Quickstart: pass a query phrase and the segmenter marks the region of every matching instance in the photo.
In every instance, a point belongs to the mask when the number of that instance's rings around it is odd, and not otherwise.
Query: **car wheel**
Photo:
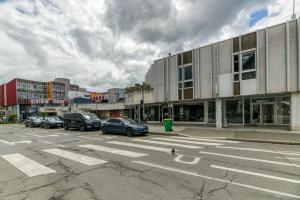
[[[87,129],[83,126],[80,126],[80,131],[83,132]]]
[[[25,123],[25,127],[28,127],[27,123],[26,125]]]
[[[128,137],[132,137],[133,135],[133,129],[132,128],[128,128],[126,131],[126,133]]]
[[[102,134],[106,134],[107,132],[105,127],[102,127],[101,132],[102,130]]]
[[[47,129],[50,129],[50,125],[48,123],[46,126]]]
[[[69,128],[67,124],[65,124],[64,127],[65,130],[69,130]]]

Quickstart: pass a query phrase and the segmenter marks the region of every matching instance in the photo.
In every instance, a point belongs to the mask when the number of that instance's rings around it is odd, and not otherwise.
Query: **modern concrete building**
[[[289,127],[294,130],[300,128],[300,46],[300,21],[298,19],[284,23],[208,45],[157,60],[152,64],[146,75],[146,82],[153,87],[152,96],[148,102],[145,101],[145,110],[146,118],[150,121],[162,121],[166,115],[170,115],[176,123],[212,124],[219,128],[234,125],[265,125]]]

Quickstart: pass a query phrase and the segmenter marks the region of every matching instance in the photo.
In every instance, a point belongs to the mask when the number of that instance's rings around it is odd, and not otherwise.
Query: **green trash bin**
[[[166,118],[168,119],[164,119],[164,122],[165,132],[169,132],[173,131],[172,128],[172,119]]]

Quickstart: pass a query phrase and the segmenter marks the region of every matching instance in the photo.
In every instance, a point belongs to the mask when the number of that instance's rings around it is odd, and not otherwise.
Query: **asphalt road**
[[[0,125],[0,200],[57,200],[61,199],[80,200],[98,199],[105,200],[147,200],[166,199],[170,200],[185,199],[201,200],[208,199],[227,200],[225,199],[248,200],[300,199],[300,147],[296,146],[229,141],[218,138],[185,138],[166,136],[129,137],[117,135],[103,135],[98,131],[81,132],[73,130],[29,128],[19,125]],[[174,146],[175,154],[170,153]]]

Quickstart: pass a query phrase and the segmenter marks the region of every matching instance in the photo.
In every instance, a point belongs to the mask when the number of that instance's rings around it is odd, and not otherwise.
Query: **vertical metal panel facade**
[[[11,81],[6,84],[6,95],[5,93],[7,101],[7,103],[6,101],[8,107],[9,106],[17,105],[16,87],[16,79],[15,79]]]
[[[211,50],[211,46],[208,46],[200,48],[200,84],[201,98],[205,99],[206,98],[211,98],[212,96],[212,69]]]
[[[286,41],[286,36],[285,24],[281,24],[273,27],[270,27],[268,31],[268,53],[267,57],[268,61],[268,93],[272,93],[285,92],[287,87],[286,84]]]
[[[288,76],[289,86],[288,91],[295,92],[293,91],[297,91],[297,80],[298,76],[297,65],[298,60],[297,59],[298,52],[297,51],[297,21],[293,21],[289,22],[289,46],[288,44],[289,52],[288,60],[289,66],[289,72]]]
[[[212,57],[211,55],[212,61],[212,97],[215,97],[216,96],[216,92],[219,92],[216,90],[218,90],[217,86],[218,82],[218,44],[214,44],[210,46],[212,46],[211,52],[213,53],[211,53]]]
[[[258,62],[257,71],[259,79],[258,84],[259,82],[259,89],[258,94],[265,94],[266,92],[266,42],[265,37],[266,32],[265,30],[261,30],[257,32],[257,41],[258,47],[257,45],[258,52],[257,56],[258,58]]]
[[[173,56],[171,56],[169,60],[169,65],[170,83],[170,92],[169,90],[170,101],[178,101],[178,73],[177,60],[177,56],[175,55]]]
[[[199,78],[200,74],[199,69],[200,69],[199,62],[199,49],[195,49],[194,51],[193,49],[193,68],[194,84],[194,98],[195,98],[199,99],[200,97],[200,80]]]
[[[0,106],[4,106],[4,85],[0,85]]]
[[[165,79],[164,70],[164,59],[160,59],[162,60],[155,61],[154,66],[154,96],[155,102],[163,102],[165,97],[164,94],[165,94],[164,89],[164,83]]]

